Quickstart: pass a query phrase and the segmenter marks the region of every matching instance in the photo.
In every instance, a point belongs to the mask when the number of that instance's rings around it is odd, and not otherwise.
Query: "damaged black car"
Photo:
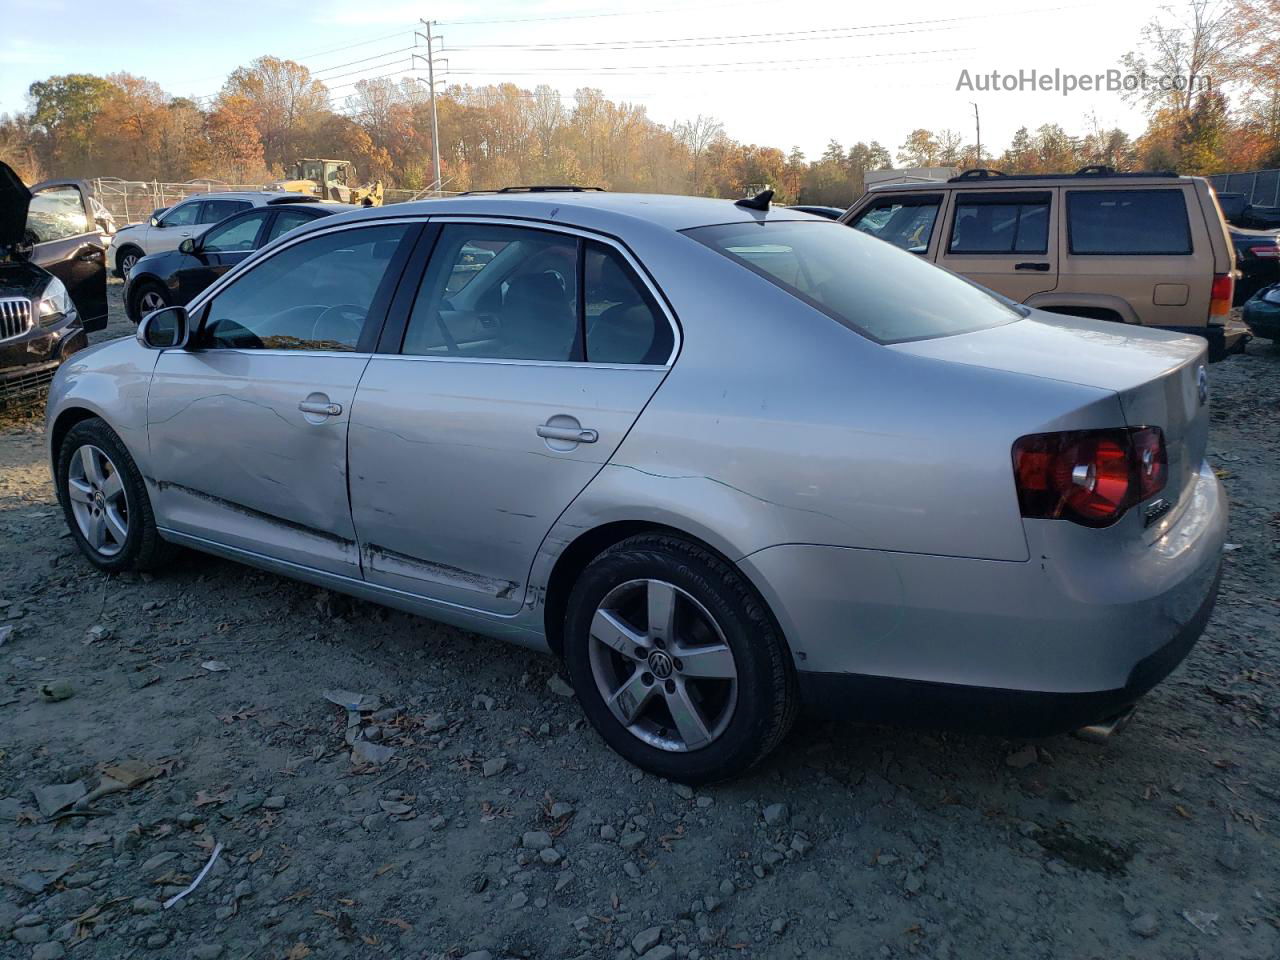
[[[88,185],[76,180],[52,180],[28,188],[12,169],[0,161],[0,405],[27,399],[47,386],[61,362],[87,344],[87,332],[104,328],[107,322],[105,249],[101,232],[106,227],[95,219]]]

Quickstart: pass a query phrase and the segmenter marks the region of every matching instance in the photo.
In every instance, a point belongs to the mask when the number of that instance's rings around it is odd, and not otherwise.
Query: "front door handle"
[[[537,435],[543,438],[575,443],[593,443],[598,441],[598,433],[595,429],[583,428],[579,426],[555,426],[544,424],[537,427]]]
[[[298,409],[302,412],[309,414],[325,416],[339,416],[342,412],[342,407],[339,403],[321,401],[303,400],[298,405]]]
[[[1051,265],[1046,262],[1022,262],[1016,264],[1014,270],[1027,270],[1043,272],[1049,272]]]

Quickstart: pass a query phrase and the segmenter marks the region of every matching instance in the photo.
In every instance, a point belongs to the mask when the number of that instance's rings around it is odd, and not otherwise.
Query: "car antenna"
[[[748,198],[743,198],[735,201],[735,205],[753,210],[768,211],[774,194],[773,189],[764,189],[753,196]]]

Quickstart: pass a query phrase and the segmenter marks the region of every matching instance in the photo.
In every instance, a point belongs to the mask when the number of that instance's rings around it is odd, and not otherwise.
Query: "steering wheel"
[[[367,313],[367,309],[356,304],[337,304],[324,309],[314,322],[311,341],[333,341],[350,345],[353,350],[359,339]]]

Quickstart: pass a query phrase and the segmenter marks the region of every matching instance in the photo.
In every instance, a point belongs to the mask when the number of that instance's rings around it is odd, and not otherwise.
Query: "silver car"
[[[186,546],[559,655],[588,719],[613,748],[644,769],[689,783],[736,775],[780,744],[800,704],[839,709],[844,715],[1040,735],[1111,723],[1182,660],[1201,632],[1215,599],[1227,508],[1217,479],[1203,461],[1209,420],[1203,339],[1025,310],[874,238],[806,213],[685,197],[546,192],[418,202],[328,217],[270,244],[191,302],[144,317],[136,336],[80,352],[59,371],[48,405],[48,448],[69,529],[91,563],[106,571],[162,567],[173,546]]]

